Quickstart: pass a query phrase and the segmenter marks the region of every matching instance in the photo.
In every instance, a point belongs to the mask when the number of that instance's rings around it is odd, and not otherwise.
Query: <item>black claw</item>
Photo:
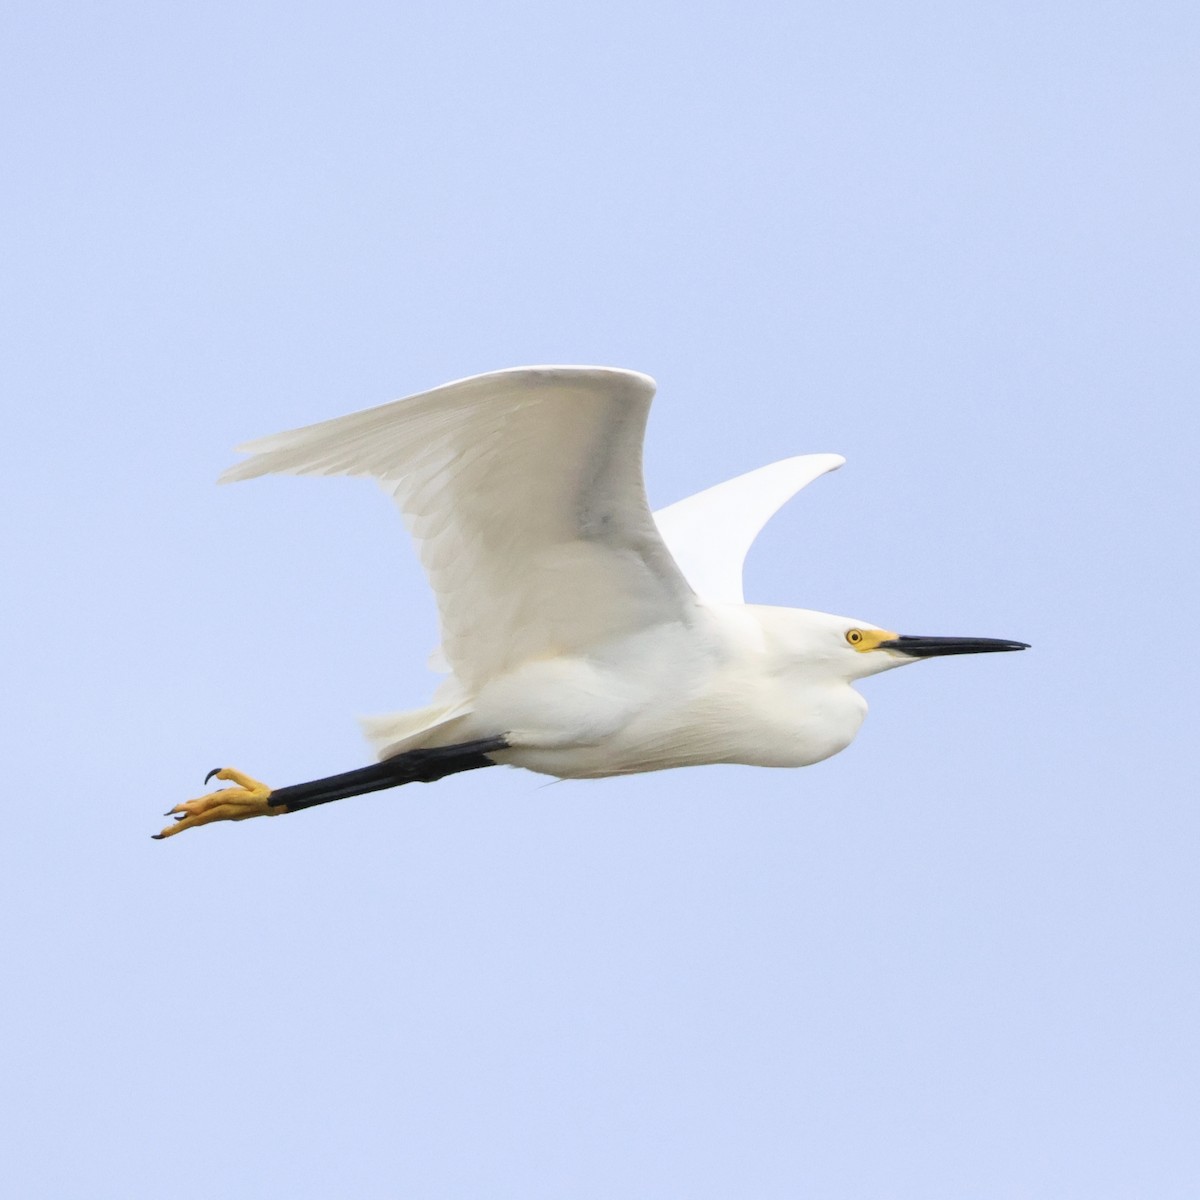
[[[161,834],[150,835],[153,840],[162,840],[165,835],[160,833]]]
[[[223,768],[213,768],[205,777],[204,783],[207,785],[214,775],[218,774]]]

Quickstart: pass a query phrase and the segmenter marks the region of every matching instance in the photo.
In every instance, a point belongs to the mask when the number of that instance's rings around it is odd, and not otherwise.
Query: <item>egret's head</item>
[[[1026,643],[992,638],[943,637],[903,635],[858,620],[805,610],[781,610],[775,611],[792,615],[775,624],[776,636],[781,636],[785,653],[807,664],[820,664],[838,676],[851,681],[923,659],[941,656],[1022,650],[1028,648]]]

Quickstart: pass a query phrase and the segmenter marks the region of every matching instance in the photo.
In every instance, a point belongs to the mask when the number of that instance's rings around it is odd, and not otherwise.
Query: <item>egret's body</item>
[[[904,638],[868,623],[806,610],[745,605],[740,576],[746,551],[765,522],[797,489],[844,461],[835,455],[807,455],[769,465],[651,515],[642,482],[641,445],[654,382],[638,373],[601,368],[547,367],[496,372],[242,447],[252,455],[225,474],[227,482],[272,473],[366,475],[379,481],[402,508],[437,597],[447,678],[426,708],[363,722],[382,762],[375,767],[274,791],[230,769],[216,773],[238,785],[177,806],[171,832],[208,821],[276,814],[362,792],[501,762],[564,778],[585,778],[716,763],[785,767],[809,765],[838,752],[853,740],[867,709],[852,683],[859,678],[935,654],[1021,649],[1023,644],[989,639]]]
[[[659,626],[612,640],[587,655],[535,660],[485,685],[472,702],[472,711],[437,732],[438,743],[472,741],[504,728],[512,748],[496,755],[498,761],[565,778],[584,778],[717,763],[794,767],[809,765],[844,749],[854,737],[866,713],[866,700],[843,681],[814,677],[799,650],[807,645],[807,613],[785,608],[697,604],[688,625]]]

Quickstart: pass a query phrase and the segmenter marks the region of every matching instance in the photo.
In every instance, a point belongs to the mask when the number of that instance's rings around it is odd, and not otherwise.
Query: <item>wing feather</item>
[[[749,549],[764,525],[791,497],[816,478],[843,465],[845,459],[832,453],[796,456],[756,469],[689,497],[654,513],[654,518],[668,549],[700,599],[713,603],[743,604],[743,564]]]
[[[651,378],[631,371],[583,367],[517,368],[478,376],[355,414],[251,442],[238,448],[252,456],[224,472],[222,483],[273,473],[368,476],[377,479],[401,507],[437,597],[445,657],[460,683],[469,689],[533,657],[579,651],[610,637],[661,622],[687,620],[696,599],[660,537],[647,503],[642,472],[642,437],[655,385]]]

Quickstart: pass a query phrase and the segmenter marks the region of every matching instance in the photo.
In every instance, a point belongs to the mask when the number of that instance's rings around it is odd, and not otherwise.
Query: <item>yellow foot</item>
[[[275,816],[287,811],[283,805],[273,806],[270,802],[271,788],[231,768],[224,768],[210,772],[205,782],[213,777],[234,783],[235,787],[219,790],[177,805],[165,815],[175,816],[175,822],[153,837],[157,840],[171,836],[186,829],[216,821],[229,820],[237,821],[259,816]]]

